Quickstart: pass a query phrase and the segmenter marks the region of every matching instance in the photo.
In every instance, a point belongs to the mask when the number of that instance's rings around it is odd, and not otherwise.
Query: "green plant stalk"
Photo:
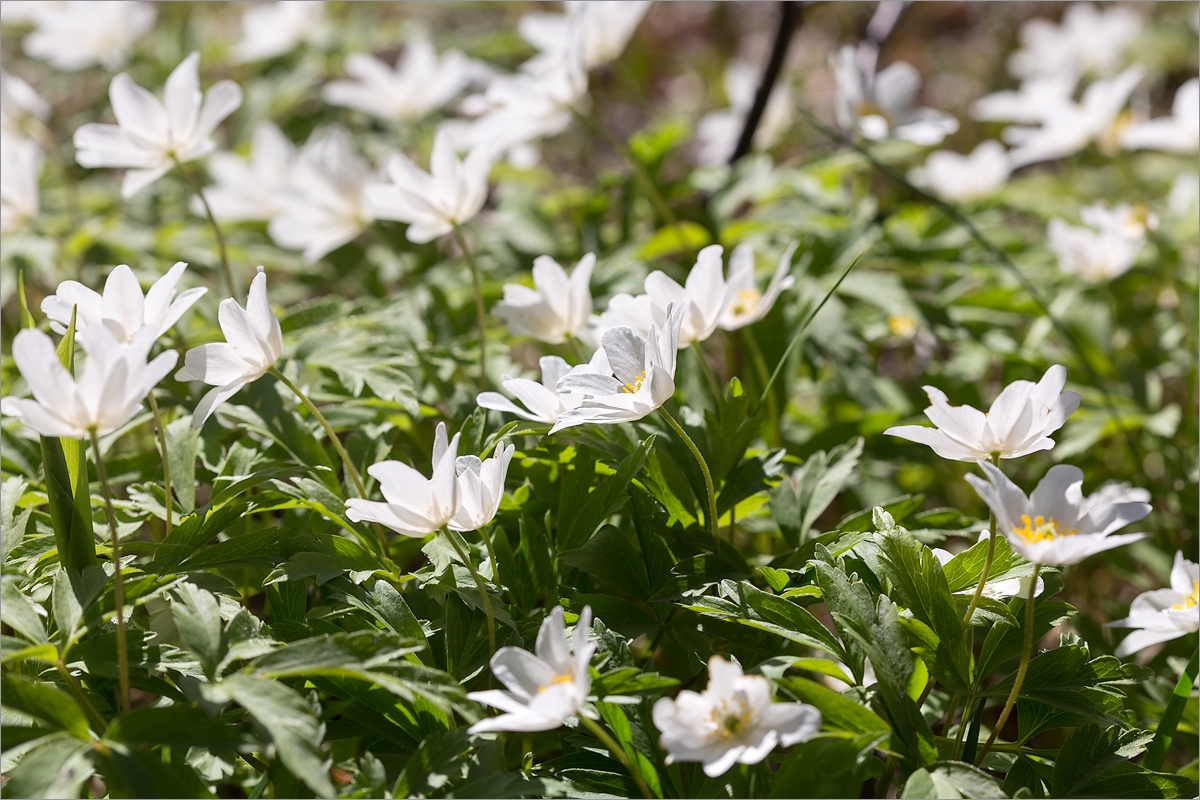
[[[89,700],[79,684],[71,674],[60,657],[55,666],[76,699],[83,708],[99,735],[103,735],[108,724]]]
[[[287,387],[319,422],[338,453],[345,470],[350,476],[360,498],[367,499],[367,493],[361,477],[344,447],[329,422],[311,400],[289,379],[276,366],[272,366],[267,370]],[[373,526],[377,534],[380,556],[386,560],[388,556],[387,542],[381,526],[378,522],[374,522]]]
[[[767,385],[770,376],[764,354],[751,330],[751,325],[741,328],[741,338],[745,341],[760,382],[763,386]],[[779,411],[777,398],[773,392],[769,391],[764,394],[767,409],[766,430],[767,442],[773,446],[778,446],[780,441],[780,434],[778,424]]]
[[[174,165],[189,184],[195,194],[199,198],[209,223],[213,230],[218,244],[224,278],[230,297],[238,298],[238,289],[229,262],[224,235],[213,214],[205,196],[199,180],[177,159],[173,157]]]
[[[997,739],[1015,704],[1028,668],[1033,642],[1035,594],[1041,565],[1037,563],[1030,584],[1029,595],[1026,602],[1026,626],[1021,661],[1011,690],[1004,707],[989,737],[974,763],[979,767]]]
[[[997,527],[997,518],[995,512],[990,512],[989,536],[987,553],[980,578],[962,622],[962,630],[966,632],[970,631],[970,622],[982,595],[994,559]],[[990,460],[998,469],[999,453],[993,453]]]
[[[955,739],[954,747],[952,753],[953,760],[960,760],[960,756],[964,739],[964,735],[968,725],[976,699],[973,693],[968,695],[966,702],[963,707],[963,712]],[[948,723],[953,722],[948,717]]]
[[[119,683],[118,708],[123,712],[129,710],[129,670],[123,612],[124,608],[124,592],[118,531],[112,497],[100,448],[98,434],[95,428],[91,428],[90,435],[98,479],[102,490],[110,533],[114,571],[114,602],[116,619],[117,649]]]
[[[147,395],[155,422],[156,432],[161,452],[164,477],[165,507],[165,534],[170,535],[172,528],[172,509],[173,503],[172,490],[164,422],[152,391]]]
[[[482,539],[488,554],[489,561],[492,571],[493,582],[498,586],[502,586],[498,572],[498,561],[492,544],[488,525],[485,525],[478,531]]]
[[[1190,660],[1179,679],[1156,730],[1154,738],[1147,749],[1141,765],[1147,769],[1154,771],[1161,771],[1166,756],[1187,703],[1200,666],[1200,652],[1194,652]]]
[[[690,450],[701,470],[705,483],[708,505],[706,522],[714,541],[714,553],[719,553],[721,541],[717,524],[717,516],[716,499],[713,480],[708,466],[703,456],[694,442],[672,415],[661,405],[658,410],[678,436]]]
[[[883,768],[883,771],[879,779],[875,795],[877,799],[882,798],[886,798],[889,790],[892,784],[898,760],[896,755],[893,753],[888,755]]]
[[[486,612],[487,619],[490,654],[494,654],[496,650],[496,641],[495,622],[491,602],[482,578],[474,566],[464,545],[459,542],[456,534],[447,527],[444,531],[447,539],[451,544],[470,573],[475,582]]]
[[[451,222],[455,239],[463,253],[470,270],[474,292],[480,348],[480,365],[479,388],[484,389],[487,384],[487,333],[486,310],[483,297],[481,280],[478,268],[461,229],[457,222]]]
[[[638,786],[644,798],[650,800],[656,796],[645,782],[639,771],[634,765],[625,752],[600,724],[586,716],[579,714],[578,719],[608,748],[627,770]]]

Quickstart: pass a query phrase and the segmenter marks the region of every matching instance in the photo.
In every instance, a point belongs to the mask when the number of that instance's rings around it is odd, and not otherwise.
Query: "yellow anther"
[[[622,391],[626,393],[635,393],[639,391],[646,377],[646,373],[644,370],[639,377],[635,378],[631,383],[624,384]]]
[[[544,691],[549,687],[566,683],[574,683],[573,675],[566,673],[561,674],[557,674],[546,684],[538,688],[538,694]]]
[[[1193,587],[1190,593],[1179,603],[1172,606],[1171,610],[1178,610],[1182,611],[1194,608],[1200,603],[1200,581],[1193,581]]]
[[[1027,544],[1031,544],[1076,535],[1076,529],[1066,529],[1056,520],[1038,515],[1031,520],[1028,515],[1021,515],[1023,527],[1014,529],[1013,534],[1020,537]]]
[[[736,316],[742,316],[752,313],[756,308],[761,295],[756,289],[740,290],[736,295],[736,299],[731,308],[732,313]]]
[[[895,335],[906,339],[910,338],[916,333],[917,327],[915,319],[911,316],[907,314],[890,315],[887,320],[887,324],[890,331]]]

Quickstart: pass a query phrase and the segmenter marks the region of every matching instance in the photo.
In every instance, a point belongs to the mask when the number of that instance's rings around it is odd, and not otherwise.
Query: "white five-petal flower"
[[[493,313],[507,322],[511,333],[518,336],[526,336],[551,344],[560,344],[577,335],[587,326],[593,306],[590,281],[595,262],[595,254],[587,253],[579,262],[570,276],[554,259],[546,255],[536,258],[532,269],[534,288],[512,283],[504,284],[504,299],[493,307]]]
[[[994,453],[1005,459],[1017,458],[1037,451],[1050,449],[1055,445],[1049,435],[1058,430],[1079,405],[1080,395],[1072,391],[1063,391],[1067,371],[1060,365],[1051,366],[1037,384],[1022,379],[1011,383],[998,395],[986,414],[970,406],[950,406],[945,394],[931,385],[923,387],[931,402],[925,413],[935,427],[909,425],[889,428],[885,433],[930,446],[940,457],[961,461],[987,461]]]
[[[524,71],[536,73],[555,68],[565,56],[567,48],[572,45],[572,25],[577,23],[582,25],[582,38],[577,46],[581,48],[583,69],[589,70],[606,65],[620,56],[651,5],[648,0],[583,0],[564,4],[565,14],[534,12],[526,14],[518,21],[518,31],[524,39],[541,52],[522,67]]]
[[[1089,3],[1072,3],[1067,6],[1059,25],[1044,19],[1032,19],[1022,25],[1017,35],[1022,46],[1008,57],[1008,69],[1013,76],[1024,78],[1057,75],[1070,75],[1078,78],[1088,74],[1110,74],[1122,65],[1126,46],[1139,34],[1142,24],[1139,14],[1126,6],[1109,5],[1102,10]]]
[[[1080,216],[1084,226],[1073,226],[1061,219],[1052,219],[1047,226],[1047,245],[1057,256],[1061,270],[1092,282],[1108,281],[1126,272],[1135,264],[1144,244],[1147,227],[1152,227],[1154,220],[1142,210],[1126,205],[1111,208],[1098,204],[1080,210]]]
[[[257,125],[252,134],[249,158],[243,158],[231,152],[219,152],[212,154],[208,161],[208,172],[216,184],[204,188],[203,194],[215,218],[220,221],[267,221],[277,215],[281,209],[279,195],[292,187],[296,158],[296,148],[272,122],[262,122]],[[192,212],[201,215],[205,213],[199,198],[193,197],[191,203]]]
[[[1170,587],[1142,593],[1132,601],[1129,617],[1106,624],[1107,627],[1135,628],[1116,648],[1115,655],[1119,658],[1124,658],[1152,645],[1172,640],[1200,630],[1200,565],[1184,558],[1182,551],[1177,551],[1170,575]]]
[[[279,358],[282,350],[282,336],[279,322],[271,308],[267,295],[265,271],[261,267],[251,284],[245,310],[232,298],[223,299],[218,309],[218,321],[227,342],[201,345],[188,351],[185,356],[184,366],[176,375],[177,380],[199,380],[216,387],[205,395],[194,411],[192,424],[198,429],[219,405],[231,397],[244,386],[265,374]]]
[[[977,200],[993,194],[1007,182],[1012,170],[1006,150],[999,142],[989,140],[979,144],[970,155],[963,155],[950,151],[937,151],[929,155],[922,167],[913,169],[909,176],[914,183],[928,188],[943,198],[957,202],[967,202]]]
[[[805,741],[820,730],[821,714],[814,706],[795,702],[773,703],[768,678],[756,675],[744,675],[740,666],[714,654],[709,661],[709,682],[702,693],[682,689],[676,698],[661,698],[655,703],[652,713],[654,724],[661,731],[660,744],[667,751],[666,764],[683,761],[702,762],[705,774],[712,778],[724,774],[736,763],[758,764],[777,746],[788,746]]]
[[[563,413],[582,404],[587,395],[579,392],[558,392],[557,385],[559,380],[572,371],[572,367],[559,356],[543,356],[539,361],[541,372],[541,382],[523,378],[503,377],[502,386],[525,405],[523,409],[501,394],[491,391],[480,393],[477,398],[477,403],[480,407],[514,414],[528,420],[546,423],[553,425]],[[574,368],[579,372],[591,371],[603,375],[612,374],[603,349],[598,349],[588,364]]]
[[[858,131],[864,138],[874,141],[892,138],[908,141],[918,145],[935,145],[958,130],[958,121],[945,112],[915,105],[922,78],[916,69],[906,62],[899,61],[876,73],[873,67],[864,65],[863,50],[846,44],[832,57],[837,91],[835,109],[838,126],[847,131]]]
[[[0,70],[0,132],[6,140],[10,137],[35,138],[35,134],[30,132],[30,128],[45,122],[51,111],[50,105],[25,81],[19,77]]]
[[[122,195],[128,198],[166,174],[176,162],[184,163],[201,158],[216,149],[211,135],[220,123],[242,104],[242,92],[236,83],[226,80],[214,84],[206,94],[201,93],[198,74],[199,54],[194,52],[181,62],[167,79],[162,100],[137,84],[125,72],[116,76],[110,86],[110,98],[117,125],[88,123],[80,127],[74,135],[77,163],[87,168],[114,167],[127,169],[122,186]]]
[[[24,38],[22,45],[26,55],[48,62],[59,70],[73,72],[99,65],[110,70],[118,68],[127,60],[134,43],[152,29],[156,16],[154,4],[146,2],[94,2],[45,3],[31,16],[36,29]]]
[[[1083,472],[1076,467],[1062,464],[1052,466],[1029,497],[990,462],[981,462],[987,481],[969,473],[966,478],[996,516],[998,531],[1003,532],[1015,552],[1034,564],[1061,566],[1075,564],[1096,553],[1147,538],[1151,534],[1142,532],[1112,535],[1114,531],[1146,517],[1151,511],[1150,504],[1136,501],[1097,502],[1082,495]]]
[[[597,646],[586,637],[591,627],[592,614],[590,607],[583,607],[574,630],[573,644],[567,639],[563,609],[558,605],[547,615],[539,630],[534,653],[515,647],[502,647],[493,655],[490,664],[493,673],[509,690],[491,690],[467,693],[468,698],[501,710],[504,714],[483,719],[471,726],[468,732],[473,734],[491,731],[546,731],[560,727],[567,718],[581,713],[591,689],[589,664]]]

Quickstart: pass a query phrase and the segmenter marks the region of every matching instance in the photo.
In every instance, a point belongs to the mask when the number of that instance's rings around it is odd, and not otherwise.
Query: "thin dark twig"
[[[772,91],[782,69],[794,31],[799,25],[802,19],[804,3],[796,0],[784,0],[780,5],[780,18],[770,56],[757,89],[753,104],[750,109],[735,148],[727,163],[733,164],[750,151],[753,139],[763,116]]]

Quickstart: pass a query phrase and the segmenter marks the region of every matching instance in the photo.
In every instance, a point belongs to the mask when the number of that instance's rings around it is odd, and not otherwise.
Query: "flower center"
[[[756,308],[759,300],[761,296],[760,292],[754,289],[738,291],[735,302],[731,305],[731,311],[734,316],[741,316],[751,314]]]
[[[910,315],[904,314],[888,316],[887,323],[889,330],[895,335],[907,339],[912,337],[915,333],[917,329],[916,322]]]
[[[1175,610],[1182,611],[1197,607],[1200,602],[1200,581],[1193,581],[1193,587],[1190,593],[1186,595],[1181,602],[1172,606],[1170,610]]]
[[[719,707],[712,709],[711,718],[717,728],[717,732],[721,739],[727,739],[736,735],[751,722],[751,712],[744,704],[738,703],[735,708],[730,708],[728,704],[722,703]]]
[[[563,673],[561,674],[557,674],[545,685],[539,687],[538,692],[539,694],[552,686],[568,683],[574,683],[573,676],[568,673]]]
[[[622,391],[629,394],[637,393],[640,389],[646,377],[646,373],[644,370],[640,376],[635,378],[632,382],[624,384]]]
[[[1032,519],[1027,515],[1021,515],[1023,527],[1014,529],[1013,534],[1020,537],[1027,544],[1034,544],[1040,542],[1053,540],[1059,538],[1076,535],[1077,531],[1073,529],[1065,529],[1057,520],[1039,515]]]

